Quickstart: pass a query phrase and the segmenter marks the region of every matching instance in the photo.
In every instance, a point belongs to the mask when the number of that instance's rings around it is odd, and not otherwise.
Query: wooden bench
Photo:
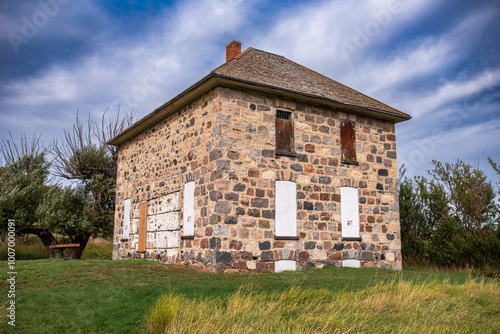
[[[75,244],[64,244],[50,245],[49,248],[54,249],[61,249],[61,253],[64,253],[65,248],[66,249],[75,248],[79,248],[81,244],[77,243]],[[69,257],[69,253],[67,250],[63,259],[63,260],[70,259]]]

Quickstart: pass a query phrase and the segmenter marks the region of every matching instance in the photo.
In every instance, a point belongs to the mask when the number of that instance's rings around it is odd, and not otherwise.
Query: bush
[[[400,171],[400,207],[402,251],[406,263],[419,264],[443,267],[472,267],[484,269],[491,268],[500,268],[500,246],[499,209],[495,202],[495,194],[493,186],[482,171],[475,169],[459,160],[456,164],[441,163],[433,161],[434,169],[429,172],[429,179],[420,176],[409,180],[404,174],[404,166]]]
[[[25,260],[48,259],[48,252],[41,240],[37,236],[33,235],[25,235],[21,237],[16,237],[15,254],[16,252],[16,260]],[[8,256],[8,249],[7,240],[5,237],[0,243],[0,260],[7,260]]]
[[[82,255],[82,259],[112,259],[112,251],[113,249],[112,242],[100,238],[98,239],[91,239],[87,245]]]

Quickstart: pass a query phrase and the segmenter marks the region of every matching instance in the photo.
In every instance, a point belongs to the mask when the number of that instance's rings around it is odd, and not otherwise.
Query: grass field
[[[144,333],[148,327],[151,332],[192,333],[251,333],[268,332],[295,333],[344,332],[389,333],[457,332],[500,333],[500,284],[498,279],[471,278],[467,273],[408,270],[401,273],[374,269],[329,268],[294,272],[254,274],[211,274],[180,266],[170,266],[144,260],[124,260],[120,261],[100,260],[31,260],[16,262],[16,331],[6,324],[5,305],[0,309],[1,333]],[[0,303],[7,301],[7,263],[3,260],[0,276],[2,280]]]

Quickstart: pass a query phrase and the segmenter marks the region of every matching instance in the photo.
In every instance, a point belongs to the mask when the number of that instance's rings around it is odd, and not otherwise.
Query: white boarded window
[[[276,237],[290,237],[297,238],[296,210],[297,206],[296,195],[296,183],[289,181],[276,181],[275,208],[276,212],[275,221]]]
[[[184,201],[183,224],[183,236],[194,236],[194,194],[195,182],[189,182],[184,185]]]
[[[129,239],[130,229],[130,216],[131,200],[127,198],[124,202],[123,229],[122,239],[125,240]]]
[[[359,214],[358,193],[358,189],[351,187],[341,187],[341,212],[342,234],[342,238],[359,238]]]
[[[279,261],[275,261],[275,272],[290,271],[295,271],[296,269],[296,261],[292,260],[277,260]]]
[[[355,259],[347,259],[342,261],[342,266],[345,267],[360,268],[360,261]]]

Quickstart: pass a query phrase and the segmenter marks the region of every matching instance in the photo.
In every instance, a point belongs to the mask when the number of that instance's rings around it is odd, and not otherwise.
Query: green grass
[[[404,323],[415,317],[408,332],[444,331],[458,328],[463,332],[500,332],[500,284],[497,279],[484,278],[484,282],[471,280],[470,275],[463,273],[409,270],[401,273],[377,269],[327,268],[323,269],[280,273],[246,274],[220,274],[206,273],[182,266],[165,265],[145,260],[123,260],[119,261],[99,260],[36,260],[38,261],[16,261],[16,333],[144,333],[147,325],[153,331],[161,332],[167,324],[177,323],[178,314],[194,317],[201,312],[231,319],[238,325],[239,313],[230,312],[239,309],[248,310],[241,325],[256,322],[255,333],[266,326],[279,332],[304,330],[302,322],[318,332],[331,321],[326,311],[338,308],[345,317],[344,323],[350,326],[351,322],[360,323],[354,332],[399,332]],[[223,332],[218,321],[197,323],[198,331],[210,333]],[[0,307],[6,300],[7,262],[2,261]],[[0,312],[0,332],[12,332],[12,328],[5,324],[4,313]],[[162,310],[166,300],[167,305],[178,303],[174,311]],[[260,324],[252,319],[271,319],[269,324]],[[344,333],[355,329],[336,324]],[[197,332],[176,328],[172,333]],[[431,327],[441,323],[453,324],[448,327]],[[415,301],[419,301],[414,308],[405,309]],[[308,315],[300,321],[290,321]],[[161,312],[168,312],[164,320]],[[414,299],[403,299],[414,294]],[[481,309],[476,316],[471,315]]]
[[[424,283],[404,282],[394,280],[387,284],[381,282],[360,291],[338,291],[334,292],[323,289],[312,289],[292,288],[278,294],[259,293],[247,288],[240,289],[226,298],[216,298],[190,299],[171,292],[160,299],[148,314],[147,327],[151,333],[229,333],[233,334],[260,333],[425,333],[433,332],[448,333],[468,332],[489,333],[500,329],[499,308],[500,294],[496,285],[470,280],[464,284],[456,285],[435,281]]]

